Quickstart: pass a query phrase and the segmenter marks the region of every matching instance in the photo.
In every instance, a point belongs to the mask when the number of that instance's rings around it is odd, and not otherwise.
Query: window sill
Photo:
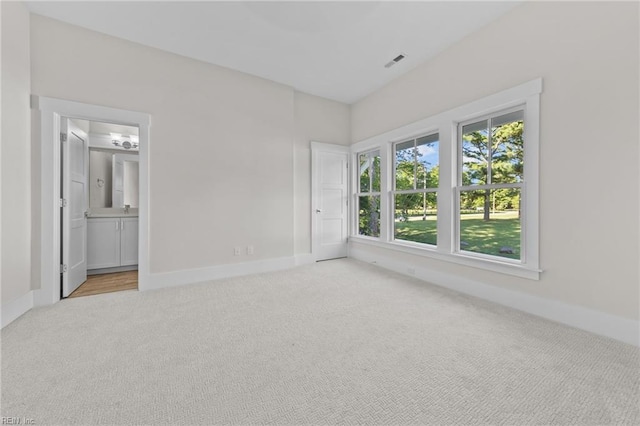
[[[446,253],[438,251],[436,247],[420,247],[416,244],[400,242],[386,242],[369,237],[355,236],[349,236],[349,242],[377,247],[409,254],[426,257],[457,264],[528,279],[533,280],[539,280],[541,271],[528,265],[519,264],[490,259],[481,258],[461,253]]]

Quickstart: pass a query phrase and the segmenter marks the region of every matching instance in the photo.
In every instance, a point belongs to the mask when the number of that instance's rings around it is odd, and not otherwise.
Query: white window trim
[[[525,190],[526,188],[527,167],[525,166],[523,182],[513,183],[500,183],[482,184],[462,185],[461,179],[463,164],[463,147],[458,133],[456,143],[457,160],[454,201],[455,210],[454,215],[455,219],[454,252],[467,256],[490,260],[495,259],[509,263],[518,264],[522,265],[526,264],[527,254],[525,226],[521,229],[520,242],[520,259],[501,258],[493,255],[467,251],[463,251],[460,246],[460,194],[464,191],[471,191],[489,189],[489,190],[505,188],[516,188],[520,189],[521,208],[520,213],[521,223],[527,224],[527,214],[526,209],[527,199]],[[466,125],[485,120],[489,120],[499,114],[506,114],[517,111],[526,111],[526,104],[521,104],[514,107],[503,109],[467,120],[457,123],[457,130]],[[528,146],[527,135],[527,125],[525,121],[523,135],[525,143],[524,152],[525,157]],[[529,173],[536,176],[538,171],[534,171],[537,173]]]
[[[396,160],[396,145],[413,140],[415,147],[416,140],[422,137],[438,134],[438,149],[440,150],[439,134],[437,128],[414,136],[396,141],[390,142],[391,150],[390,160],[392,163],[390,170],[392,175],[391,178],[391,184],[389,194],[389,216],[391,221],[390,226],[390,242],[404,244],[408,244],[411,246],[421,247],[429,250],[436,249],[437,245],[422,243],[418,243],[405,240],[396,239],[395,234],[395,196],[401,194],[414,194],[434,193],[438,194],[439,190],[440,184],[436,187],[423,188],[410,190],[396,190],[397,167]],[[414,158],[415,163],[414,167],[417,166],[417,158]],[[417,168],[414,172],[414,178]],[[439,161],[438,167],[441,165]]]
[[[540,95],[542,91],[542,79],[539,78],[436,115],[418,121],[356,143],[351,146],[353,165],[357,164],[356,154],[379,148],[381,157],[381,215],[380,238],[362,237],[355,232],[349,237],[351,241],[492,271],[537,280],[541,271],[539,267],[539,147]],[[458,172],[458,124],[472,119],[515,107],[524,105],[525,137],[524,169],[523,206],[522,216],[526,219],[521,233],[525,234],[523,252],[527,254],[523,261],[504,259],[494,256],[483,256],[459,251],[455,240],[457,221],[455,214],[457,210],[456,199]],[[438,246],[432,246],[393,240],[391,201],[391,191],[393,183],[393,143],[436,131],[440,134],[439,146],[440,172],[438,194]],[[351,217],[353,230],[357,230],[357,210]],[[356,167],[352,167],[352,182],[357,183]]]
[[[352,192],[352,201],[353,211],[351,217],[351,222],[349,228],[353,234],[360,238],[377,241],[383,238],[383,234],[386,239],[386,233],[383,229],[385,225],[382,220],[383,215],[382,211],[384,207],[383,199],[385,192],[382,177],[383,160],[382,155],[382,147],[371,147],[363,151],[353,152],[351,156],[352,166],[352,188],[355,188]],[[376,237],[363,235],[359,234],[359,196],[376,196],[380,197],[380,226],[379,230],[380,236]],[[370,169],[370,179],[369,192],[360,192],[360,165],[359,156],[365,154],[369,154],[379,150],[381,158],[380,173],[381,173],[380,186],[380,191],[373,191],[373,180],[372,169]]]

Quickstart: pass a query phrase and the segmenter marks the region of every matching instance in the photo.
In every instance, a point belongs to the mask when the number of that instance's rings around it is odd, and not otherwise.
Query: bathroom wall
[[[89,151],[89,183],[90,209],[111,207],[112,203],[112,157],[113,153],[91,149]],[[99,185],[98,180],[101,179],[102,186]]]

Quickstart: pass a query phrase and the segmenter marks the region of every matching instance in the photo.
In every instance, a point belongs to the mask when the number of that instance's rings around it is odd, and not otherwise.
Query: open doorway
[[[39,306],[54,304],[61,299],[61,273],[65,265],[62,261],[61,239],[62,211],[61,205],[64,201],[62,195],[61,148],[63,136],[63,117],[106,123],[114,123],[138,128],[139,152],[139,186],[138,235],[138,290],[149,289],[149,183],[150,115],[145,113],[34,95],[31,100],[34,120],[34,143],[38,144],[39,149],[33,151],[35,155],[34,160],[40,164],[39,175],[36,179],[40,184],[38,206],[34,226],[39,237],[38,245],[40,288],[34,291],[34,305]]]
[[[61,117],[61,192],[63,201],[61,205],[61,254],[62,264],[60,294],[62,298],[92,295],[138,288],[139,190],[139,127],[96,121]]]

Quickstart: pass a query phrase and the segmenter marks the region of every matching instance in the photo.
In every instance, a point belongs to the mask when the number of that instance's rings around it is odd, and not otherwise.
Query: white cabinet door
[[[87,269],[95,269],[121,266],[121,243],[120,232],[121,222],[120,218],[90,218],[88,221],[88,256]]]
[[[121,225],[121,266],[138,265],[138,218],[122,218]]]

